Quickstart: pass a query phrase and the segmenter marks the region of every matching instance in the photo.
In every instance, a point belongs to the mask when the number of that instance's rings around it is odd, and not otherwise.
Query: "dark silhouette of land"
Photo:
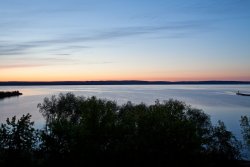
[[[42,82],[32,82],[20,81],[0,82],[0,86],[23,86],[42,85],[194,85],[194,84],[198,85],[202,84],[206,85],[225,84],[250,84],[250,81],[179,81],[175,82],[165,81],[150,81],[132,80],[117,80],[113,81],[62,81]]]
[[[10,97],[22,95],[23,94],[18,91],[13,91],[9,92],[9,91],[6,92],[0,91],[0,99]]]
[[[244,93],[240,93],[239,90],[236,94],[236,95],[243,96],[250,96],[250,94]]]

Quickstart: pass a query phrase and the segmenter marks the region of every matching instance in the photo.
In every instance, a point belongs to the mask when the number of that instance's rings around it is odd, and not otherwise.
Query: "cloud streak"
[[[7,65],[0,65],[0,69],[5,69],[20,68],[30,68],[33,67],[31,68],[36,67],[47,66],[49,65],[43,64],[11,64]]]
[[[11,41],[10,43],[4,42],[5,43],[0,43],[0,56],[3,55],[20,55],[26,53],[31,49],[39,46],[34,44],[29,43],[19,44],[13,44]]]
[[[24,57],[21,57],[13,59],[8,59],[8,61],[4,63],[2,62],[0,62],[0,69],[4,69],[23,68],[31,68],[35,67],[52,66],[59,66],[64,65],[62,66],[69,65],[80,65],[78,64],[85,65],[94,65],[107,64],[111,64],[114,62],[110,61],[88,61],[90,60],[81,61],[77,59],[71,58],[62,58],[50,57],[40,58],[42,57],[36,58]],[[62,56],[66,56],[68,55],[64,55]]]
[[[22,55],[31,52],[36,52],[32,49],[42,49],[47,51],[48,47],[54,47],[50,50],[56,50],[56,48],[61,48],[57,50],[64,51],[71,50],[78,50],[87,48],[91,48],[85,45],[89,42],[104,41],[126,38],[143,36],[152,35],[158,36],[156,34],[162,33],[169,34],[164,37],[167,38],[175,38],[173,37],[181,38],[180,34],[183,34],[184,38],[187,34],[191,34],[197,32],[201,29],[207,29],[209,22],[201,21],[189,21],[187,22],[174,22],[163,25],[147,26],[138,26],[122,27],[112,28],[104,30],[98,30],[94,32],[90,32],[91,35],[72,34],[70,35],[67,34],[60,37],[55,38],[46,40],[37,40],[20,42],[16,43],[12,41],[7,42],[7,41],[0,43],[0,56],[9,55]],[[69,54],[67,53],[59,53],[62,54]]]

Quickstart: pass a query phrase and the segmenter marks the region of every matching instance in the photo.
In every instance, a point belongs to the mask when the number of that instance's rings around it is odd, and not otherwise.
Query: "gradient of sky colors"
[[[0,0],[0,81],[58,81],[73,80],[77,81],[94,80],[167,80],[171,81],[190,80],[245,80],[250,81],[250,0]]]

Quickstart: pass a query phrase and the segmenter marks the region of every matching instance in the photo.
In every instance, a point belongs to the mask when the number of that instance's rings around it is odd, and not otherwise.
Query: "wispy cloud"
[[[126,37],[142,35],[151,34],[158,34],[159,32],[163,32],[171,34],[174,33],[178,33],[183,32],[187,33],[191,33],[195,32],[192,30],[197,30],[207,28],[208,25],[211,24],[211,20],[209,21],[195,21],[175,22],[171,22],[163,25],[137,26],[122,27],[112,28],[105,30],[98,30],[91,35],[89,36],[78,36],[78,34],[74,35],[69,36],[71,37],[66,36],[61,39],[56,39],[54,42],[53,40],[49,41],[37,41],[38,43],[55,42],[57,41],[63,43],[79,42],[98,41],[103,40],[107,40]]]
[[[9,42],[3,42],[5,43],[0,43],[0,56],[3,55],[18,55],[23,54],[28,52],[26,51],[28,51],[33,48],[38,47],[37,45],[29,43],[17,44],[11,42],[7,43]]]
[[[136,26],[122,27],[112,28],[104,30],[97,30],[93,32],[88,32],[92,35],[72,34],[69,35],[67,34],[56,38],[44,40],[38,40],[19,42],[11,41],[7,42],[7,41],[0,43],[0,56],[7,55],[20,55],[25,54],[30,52],[32,53],[37,52],[32,49],[40,49],[45,51],[51,50],[70,51],[84,49],[94,47],[92,46],[87,46],[88,42],[99,41],[105,41],[131,37],[136,37],[150,35],[148,34],[157,36],[160,32],[166,38],[181,38],[181,35],[186,38],[186,34],[191,34],[197,32],[201,29],[207,29],[209,23],[211,22],[205,21],[189,21],[187,22],[174,22],[162,25],[140,26]]]
[[[0,69],[4,69],[19,68],[28,68],[33,67],[31,68],[35,67],[48,66],[45,64],[9,64],[7,65],[0,65]]]
[[[115,62],[109,61],[84,61],[86,62],[82,62],[81,64],[90,65],[94,65],[97,64],[95,65],[104,64],[112,64]]]
[[[53,55],[66,56],[72,55],[70,54],[63,53],[61,54],[51,54]]]
[[[61,65],[65,66],[70,65],[80,65],[78,64],[85,65],[91,65],[108,64],[115,63],[112,61],[101,61],[83,60],[79,60],[75,58],[66,58],[48,57],[43,57],[45,58],[39,57],[20,57],[18,58],[19,57],[12,59],[10,58],[6,61],[3,63],[0,62],[0,69],[22,68],[28,68],[48,66],[53,66],[57,65],[61,66]],[[63,54],[62,56],[67,56],[67,54]]]

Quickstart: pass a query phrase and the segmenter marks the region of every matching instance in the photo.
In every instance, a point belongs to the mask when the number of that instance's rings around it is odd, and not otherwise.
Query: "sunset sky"
[[[0,81],[75,81],[98,80],[164,80],[168,81],[207,80],[239,80],[250,81],[250,0],[0,0]]]

